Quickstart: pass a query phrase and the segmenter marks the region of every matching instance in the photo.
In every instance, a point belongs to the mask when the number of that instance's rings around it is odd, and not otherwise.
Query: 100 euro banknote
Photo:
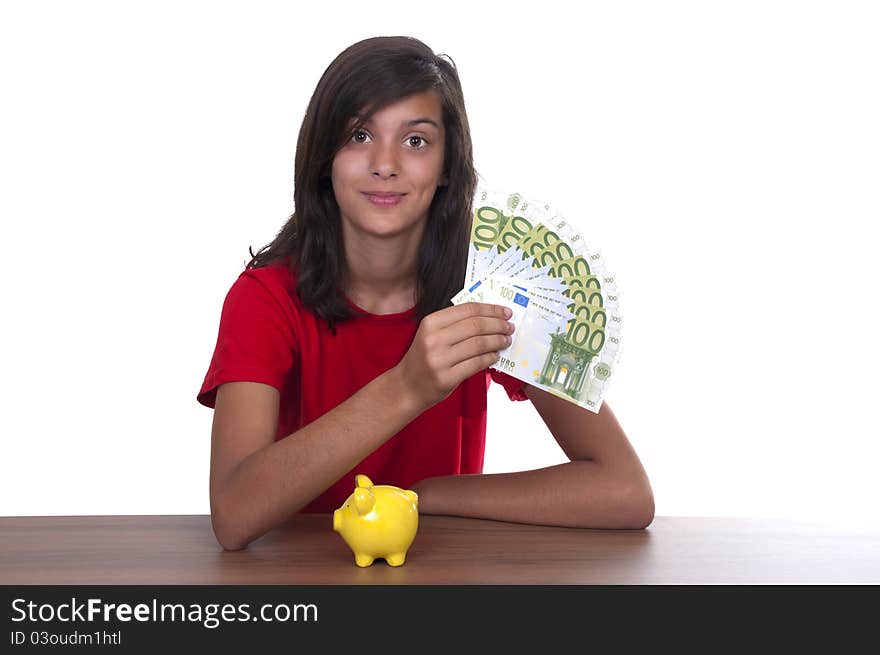
[[[514,313],[512,320],[516,326],[513,343],[503,351],[495,368],[594,412],[599,411],[610,378],[619,360],[622,320],[614,277],[608,271],[600,254],[589,248],[581,235],[564,216],[545,202],[525,199],[520,195],[478,188],[474,203],[474,216],[465,287],[451,300],[455,304],[472,301],[493,303],[510,307]]]

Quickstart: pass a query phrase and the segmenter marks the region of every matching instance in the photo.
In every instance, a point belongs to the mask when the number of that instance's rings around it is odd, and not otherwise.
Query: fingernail
[[[510,318],[512,315],[512,310],[509,308],[504,307],[504,314],[505,318]]]

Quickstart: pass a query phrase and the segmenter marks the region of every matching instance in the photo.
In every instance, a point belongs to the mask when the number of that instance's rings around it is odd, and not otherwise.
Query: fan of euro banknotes
[[[502,351],[494,368],[594,412],[598,413],[620,354],[621,318],[614,277],[606,269],[600,253],[589,246],[577,229],[558,211],[545,202],[481,185],[474,196],[474,210],[465,286],[451,301],[456,305],[471,301],[497,304],[509,307],[514,312],[510,320],[516,327],[511,345]]]

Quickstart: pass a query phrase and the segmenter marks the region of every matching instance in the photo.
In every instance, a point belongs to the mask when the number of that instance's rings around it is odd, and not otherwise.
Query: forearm
[[[636,529],[645,527],[653,520],[654,506],[650,486],[646,480],[625,475],[590,460],[577,460],[554,466],[528,471],[494,474],[453,475],[426,479],[413,486],[419,497],[419,513],[424,514],[442,514],[525,523],[585,528]]]
[[[319,495],[420,414],[423,410],[403,394],[394,368],[376,378],[334,409],[295,432],[253,453],[241,461],[227,478],[221,493],[215,530],[227,550],[241,548],[283,522]]]

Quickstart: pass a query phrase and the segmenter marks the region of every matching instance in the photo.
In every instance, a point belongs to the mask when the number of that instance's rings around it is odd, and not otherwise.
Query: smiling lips
[[[385,207],[397,205],[405,194],[392,192],[365,192],[364,194],[372,204],[382,207]]]

